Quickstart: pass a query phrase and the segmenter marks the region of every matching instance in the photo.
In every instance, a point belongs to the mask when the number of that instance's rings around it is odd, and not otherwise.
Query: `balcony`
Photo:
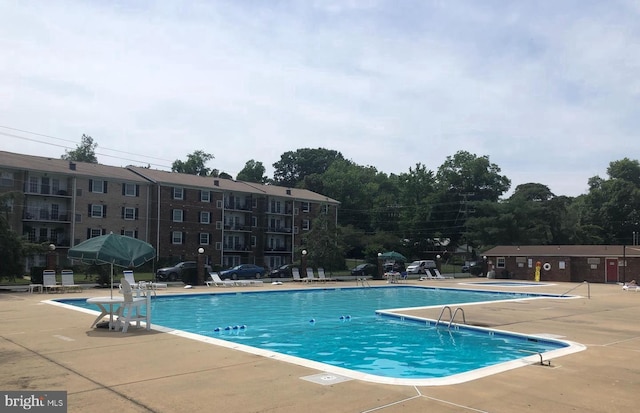
[[[223,247],[223,251],[228,252],[246,252],[251,251],[251,247],[248,246],[240,243],[236,244],[224,244]]]
[[[238,224],[228,225],[228,224],[223,226],[226,231],[250,232],[251,230],[251,226],[247,225]]]
[[[285,227],[277,226],[275,227],[269,227],[267,228],[267,232],[274,233],[285,234],[289,234],[292,232],[292,228],[288,227]]]

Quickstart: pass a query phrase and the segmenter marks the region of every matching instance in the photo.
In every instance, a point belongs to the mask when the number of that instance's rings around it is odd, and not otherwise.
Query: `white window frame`
[[[184,188],[180,187],[173,187],[172,195],[172,199],[177,200],[183,200],[184,198]]]
[[[496,268],[505,268],[506,266],[506,258],[504,257],[496,257]]]
[[[183,244],[183,232],[181,231],[172,231],[172,244],[177,245],[179,245]]]
[[[310,212],[310,203],[307,201],[302,201],[301,204],[301,210],[303,213],[307,213]]]
[[[199,236],[199,244],[202,245],[209,245],[210,243],[210,234],[208,233],[200,233]]]
[[[210,224],[211,222],[211,213],[208,211],[200,211],[200,223],[205,224]]]
[[[124,195],[128,197],[135,197],[137,193],[137,184],[129,183],[124,183],[125,186]]]
[[[174,209],[172,212],[172,221],[175,222],[183,222],[184,218],[184,211],[181,209]]]
[[[302,229],[303,231],[307,231],[310,230],[310,220],[306,219],[303,219],[302,222]]]
[[[203,190],[201,190],[200,195],[200,201],[203,202],[207,202],[207,203],[211,202],[211,191]]]
[[[91,185],[90,192],[95,193],[104,193],[104,180],[97,180],[93,179],[92,181],[91,179]]]
[[[133,238],[135,238],[135,230],[123,230],[123,234],[121,235],[127,236]]]
[[[132,207],[124,207],[124,211],[123,216],[124,220],[135,220],[136,218],[136,213],[135,215],[136,208]]]
[[[102,229],[98,228],[98,229],[93,228],[91,229],[90,230],[90,234],[91,238],[97,237],[102,235]]]
[[[103,218],[104,214],[104,206],[101,204],[92,204],[91,207],[91,218]]]

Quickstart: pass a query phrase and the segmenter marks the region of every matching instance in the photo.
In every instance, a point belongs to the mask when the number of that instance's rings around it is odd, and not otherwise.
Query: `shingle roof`
[[[44,172],[55,174],[101,178],[106,178],[125,181],[136,182],[148,182],[125,168],[105,165],[82,162],[72,162],[58,158],[44,157],[20,154],[10,152],[0,151],[0,166],[13,169]]]
[[[138,167],[134,166],[130,166],[127,168],[156,183],[170,185],[198,188],[205,188],[213,190],[232,191],[244,193],[257,193],[291,199],[333,204],[339,204],[339,201],[333,199],[306,189],[292,188],[254,183],[213,177],[206,177]]]
[[[514,256],[542,256],[556,257],[560,256],[567,257],[621,257],[625,256],[630,257],[640,257],[640,246],[604,245],[535,245],[531,246],[497,246],[484,252],[482,255],[495,256],[503,256],[507,257]]]

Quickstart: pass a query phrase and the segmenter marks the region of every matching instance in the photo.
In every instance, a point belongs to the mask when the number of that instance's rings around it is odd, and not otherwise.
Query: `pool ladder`
[[[445,310],[448,310],[450,319],[448,323],[448,329],[450,329],[453,322],[458,312],[461,312],[463,319],[463,323],[467,325],[466,320],[465,314],[463,308],[459,307],[457,307],[452,313],[452,310],[450,306],[444,306],[442,309],[440,314],[436,322],[436,328],[440,323]]]

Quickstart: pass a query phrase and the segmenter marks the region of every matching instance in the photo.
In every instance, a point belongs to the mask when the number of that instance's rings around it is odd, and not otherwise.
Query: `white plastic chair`
[[[238,284],[234,281],[230,280],[222,280],[217,272],[212,272],[209,274],[212,280],[205,281],[205,284],[210,287],[211,285],[218,286],[225,286],[223,287],[231,286],[235,286]]]
[[[146,321],[146,330],[150,329],[151,322],[150,306],[148,305],[150,298],[149,296],[139,297],[134,297],[131,285],[124,277],[120,281],[122,289],[121,289],[124,299],[122,305],[118,308],[117,315],[116,329],[121,327],[123,333],[126,333],[131,322],[136,322],[136,326],[140,328],[140,321]],[[145,315],[141,315],[140,308],[143,306],[147,306],[147,310]]]
[[[65,290],[73,290],[82,291],[82,289],[81,285],[75,284],[74,278],[74,274],[72,270],[62,270],[61,273],[61,279],[62,289]]]

